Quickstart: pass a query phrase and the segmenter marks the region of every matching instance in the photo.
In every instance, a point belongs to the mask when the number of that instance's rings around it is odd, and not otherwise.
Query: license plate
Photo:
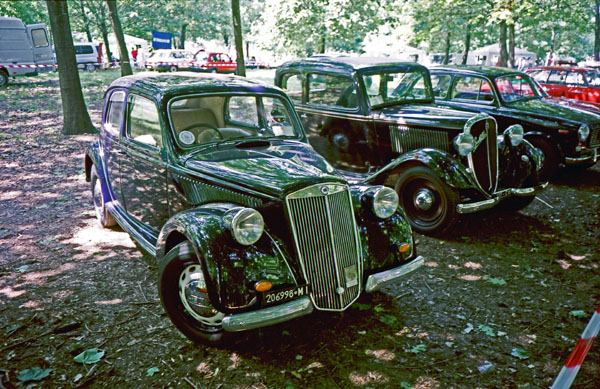
[[[309,292],[309,287],[307,285],[278,290],[270,291],[264,293],[262,301],[263,306],[268,305],[279,303],[287,301],[294,299],[298,297],[307,296]]]

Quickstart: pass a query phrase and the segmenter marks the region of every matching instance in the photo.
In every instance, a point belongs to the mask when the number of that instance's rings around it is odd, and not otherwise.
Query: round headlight
[[[584,142],[588,137],[590,133],[590,129],[588,125],[586,124],[582,124],[578,130],[579,141]]]
[[[387,187],[381,187],[376,190],[373,199],[373,210],[376,216],[383,219],[391,217],[396,211],[398,207],[399,203],[399,199],[397,194],[395,190]]]
[[[251,245],[257,242],[260,238],[264,230],[264,220],[259,212],[250,208],[243,208],[235,212],[231,220],[230,229],[235,240],[239,243],[245,245]]]
[[[474,146],[474,139],[472,135],[468,133],[461,133],[456,137],[454,142],[457,150],[461,156],[465,156],[473,150]]]
[[[508,127],[504,132],[505,136],[507,136],[510,140],[512,146],[518,146],[523,140],[523,133],[524,135],[523,127],[520,125],[516,124]]]

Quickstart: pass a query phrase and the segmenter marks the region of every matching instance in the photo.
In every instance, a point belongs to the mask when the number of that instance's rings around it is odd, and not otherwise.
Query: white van
[[[8,77],[37,75],[38,73],[50,71],[55,69],[56,63],[55,57],[51,47],[49,35],[45,24],[41,24],[25,25],[20,19],[11,17],[0,17],[0,87],[5,86],[8,82]]]
[[[94,70],[100,66],[99,58],[97,49],[94,43],[90,42],[74,42],[74,46],[76,57],[78,67],[87,69],[88,70]]]

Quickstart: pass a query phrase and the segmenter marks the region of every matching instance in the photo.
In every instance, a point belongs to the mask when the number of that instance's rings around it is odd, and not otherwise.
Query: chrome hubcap
[[[211,305],[206,289],[207,287],[200,265],[193,264],[186,267],[182,272],[179,279],[179,295],[185,309],[192,317],[204,325],[212,327],[220,327],[224,314],[218,311]]]
[[[426,188],[421,188],[416,194],[414,200],[415,207],[423,211],[427,211],[431,209],[435,201],[435,197],[432,191]]]
[[[93,195],[93,199],[96,213],[98,217],[101,217],[103,208],[104,206],[100,180],[96,178],[96,181],[94,185]]]

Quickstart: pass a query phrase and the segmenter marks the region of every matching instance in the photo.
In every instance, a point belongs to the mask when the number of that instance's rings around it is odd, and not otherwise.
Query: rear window
[[[40,28],[41,29],[33,29],[31,32],[34,47],[36,48],[49,46],[47,35],[45,30]]]

